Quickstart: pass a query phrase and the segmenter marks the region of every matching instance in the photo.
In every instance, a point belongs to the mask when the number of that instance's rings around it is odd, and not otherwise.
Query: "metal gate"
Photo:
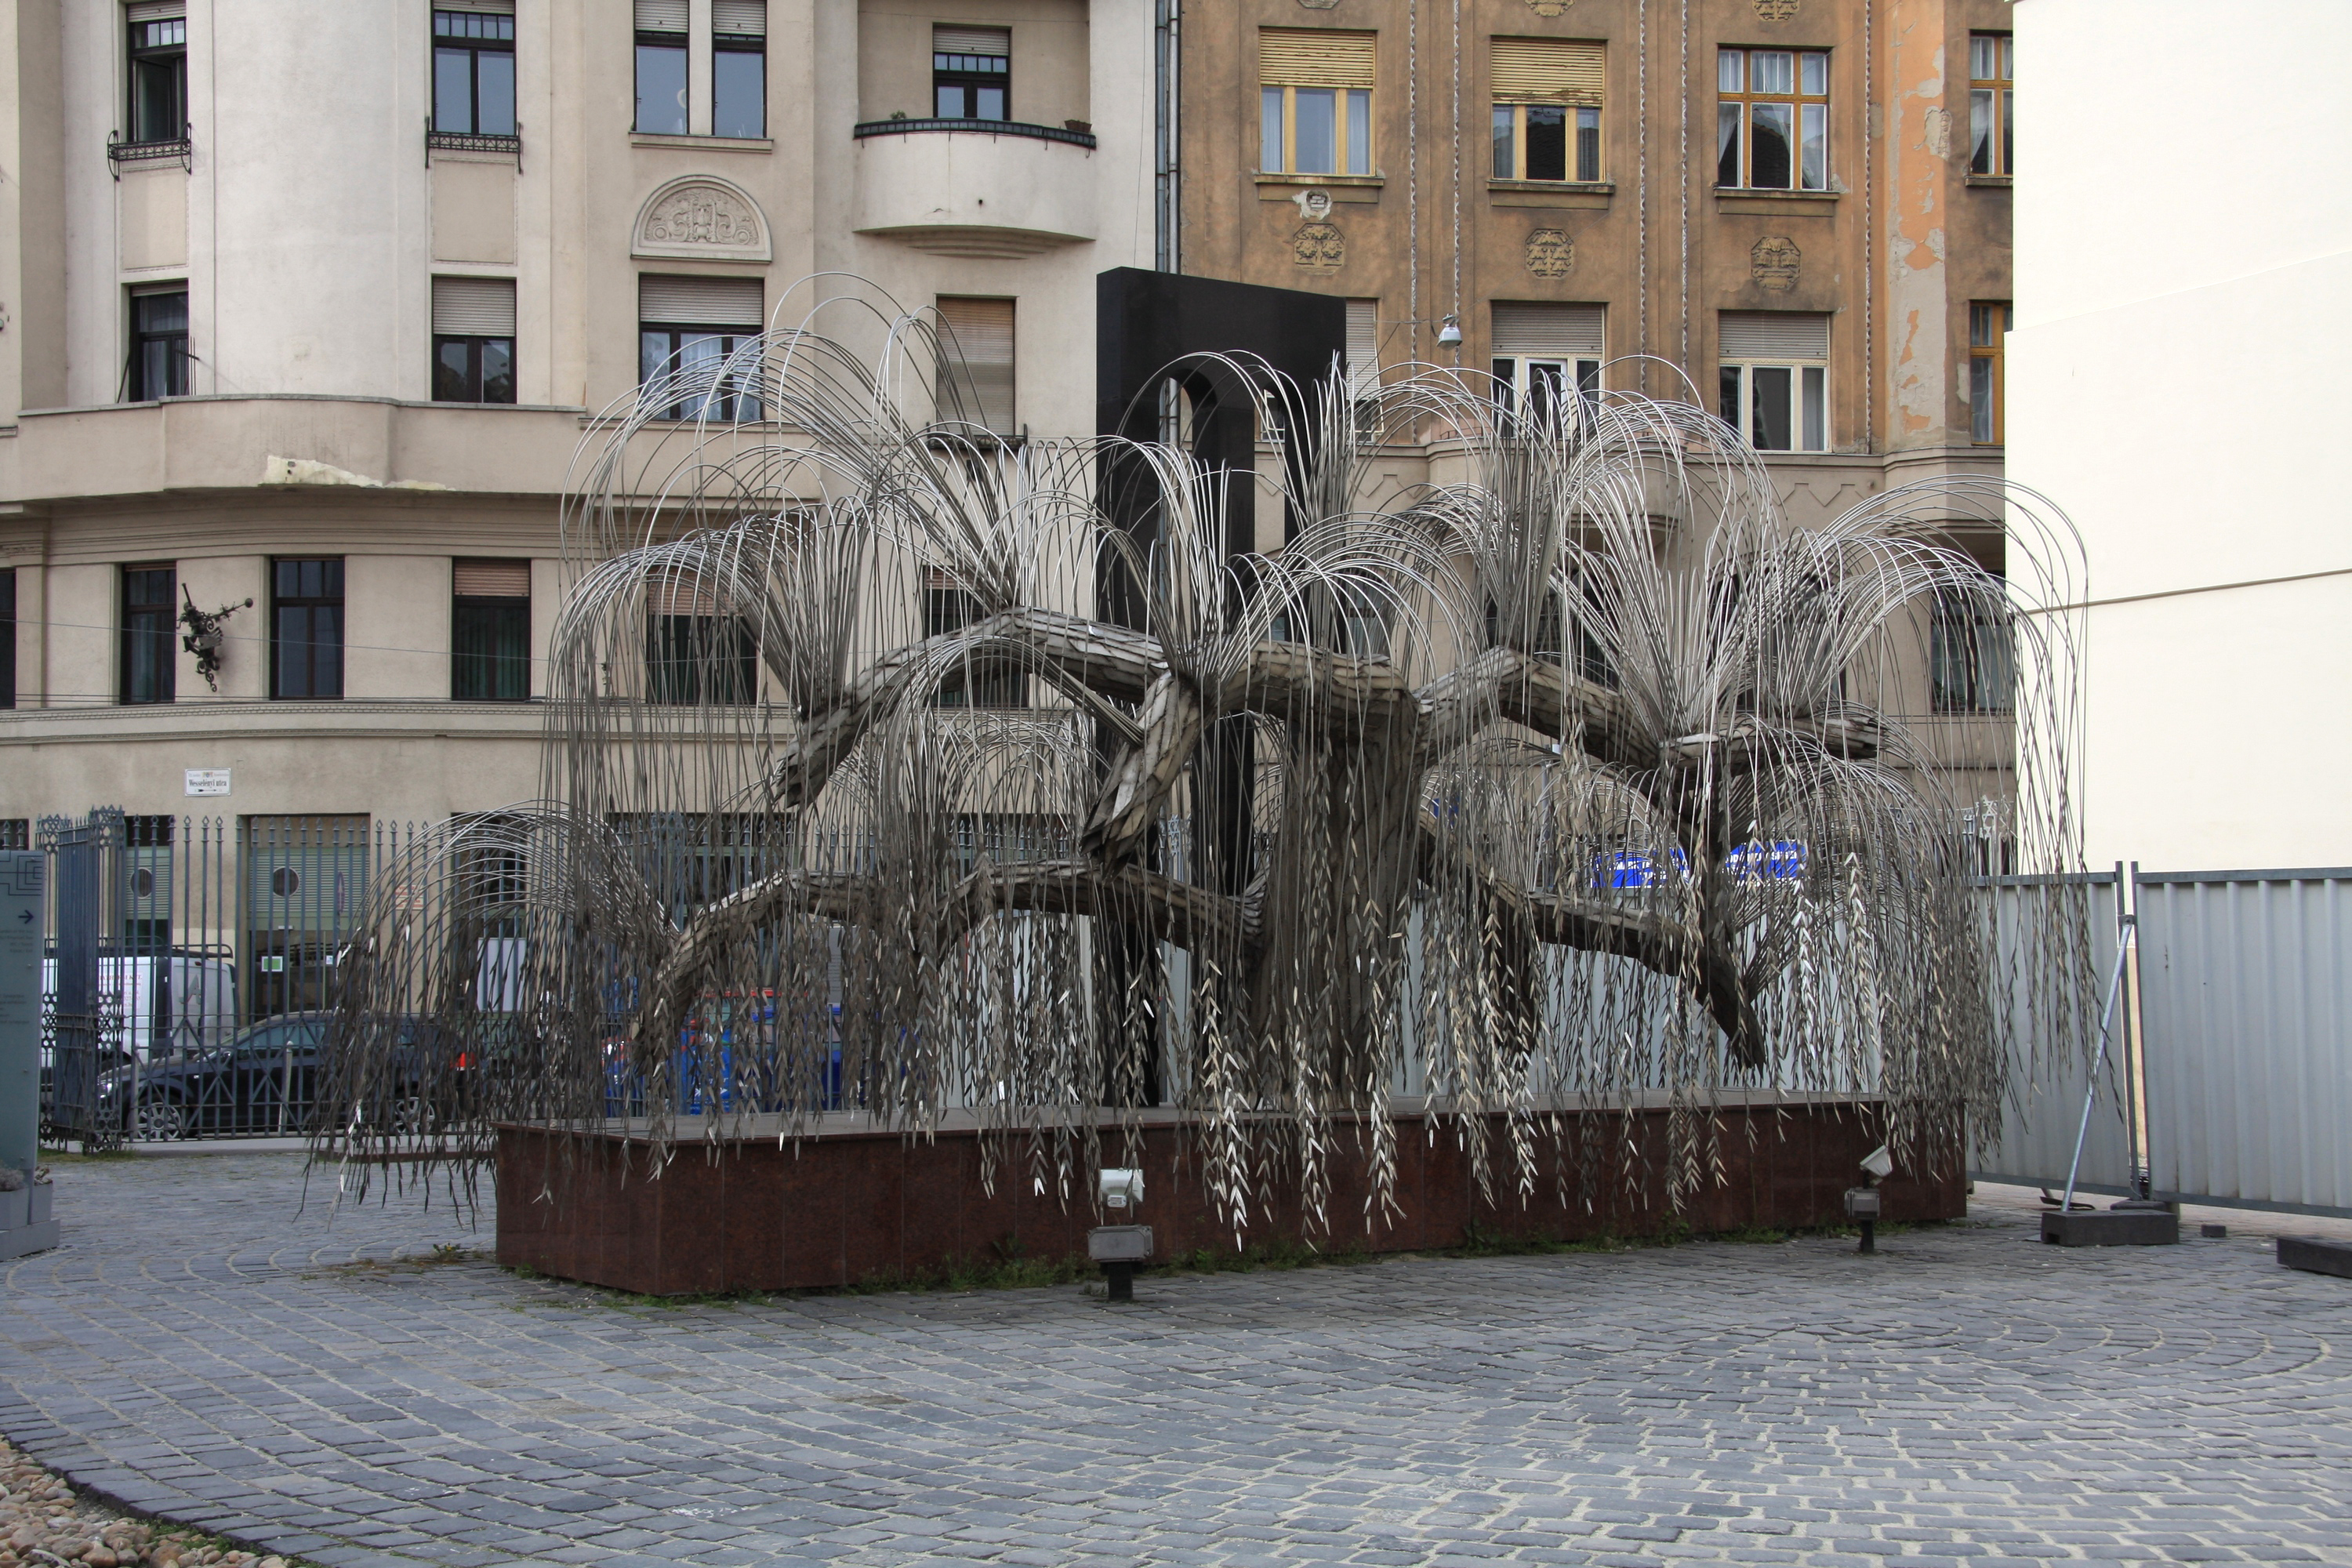
[[[88,1142],[105,1141],[107,1130],[99,1125],[100,1090],[106,1076],[124,1065],[120,1003],[110,1004],[101,986],[101,935],[113,928],[117,866],[123,847],[123,813],[102,808],[78,821],[61,816],[41,819],[39,844],[51,860],[50,953],[44,965],[47,969],[43,1116],[54,1138],[73,1137]]]
[[[97,808],[79,817],[42,817],[37,846],[52,858],[47,952],[45,956],[42,1113],[47,1139],[103,1145],[125,1137],[278,1135],[307,1131],[341,950],[363,912],[373,876],[421,826],[354,816],[178,818]]]

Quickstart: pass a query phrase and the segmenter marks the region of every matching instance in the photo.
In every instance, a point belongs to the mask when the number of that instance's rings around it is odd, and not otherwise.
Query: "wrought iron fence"
[[[285,1135],[307,1131],[313,1110],[325,1013],[341,950],[364,912],[373,876],[424,827],[354,816],[209,817],[145,816],[101,807],[80,817],[42,817],[36,843],[53,861],[43,982],[42,1116],[47,1138],[100,1146],[127,1138]]]

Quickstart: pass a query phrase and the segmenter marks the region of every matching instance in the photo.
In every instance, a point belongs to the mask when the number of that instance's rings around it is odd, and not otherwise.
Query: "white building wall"
[[[2337,459],[2352,425],[2352,380],[2342,364],[2352,338],[2352,184],[2314,175],[2313,153],[2333,144],[2345,98],[2340,62],[2352,55],[2352,8],[2336,0],[2248,0],[2218,26],[2211,8],[2179,0],[2141,0],[2125,26],[2105,0],[2018,0],[2021,166],[2015,188],[2015,322],[2007,344],[2007,472],[2065,508],[2082,531],[2089,563],[2085,827],[2092,863],[2136,859],[2151,870],[2352,866],[2352,728],[2340,721],[2352,684],[2352,510]]]

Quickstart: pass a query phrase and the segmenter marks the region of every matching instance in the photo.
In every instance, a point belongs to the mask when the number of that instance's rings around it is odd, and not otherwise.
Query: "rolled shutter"
[[[1495,100],[1502,102],[1531,101],[1599,106],[1602,100],[1605,73],[1605,45],[1596,42],[1538,38],[1496,37],[1492,40],[1492,71]]]
[[[1261,83],[1294,87],[1371,88],[1374,84],[1377,34],[1325,29],[1260,28]]]
[[[761,329],[764,324],[763,283],[759,278],[719,278],[645,274],[640,277],[640,320],[643,323],[698,327]]]
[[[1724,360],[1827,361],[1830,317],[1825,314],[1796,312],[1724,312],[1720,316],[1719,357]]]
[[[127,20],[131,24],[184,17],[186,11],[185,0],[142,0],[127,7]]]
[[[637,31],[683,34],[688,31],[688,0],[635,0],[635,26]]]
[[[714,616],[718,612],[718,597],[713,579],[696,569],[676,569],[653,577],[647,584],[647,602],[651,613],[657,616]]]
[[[514,14],[514,0],[433,0],[432,9],[438,11],[453,11],[483,14],[510,16]]]
[[[433,331],[438,335],[478,336],[511,339],[515,335],[516,304],[515,281],[508,279],[436,277],[433,279]]]
[[[1349,387],[1356,395],[1364,395],[1380,384],[1380,332],[1378,318],[1379,300],[1349,299],[1346,302],[1346,365]]]
[[[936,53],[1010,58],[1010,34],[1007,28],[935,26],[933,31],[933,47]]]
[[[1605,306],[1584,304],[1538,304],[1496,302],[1493,307],[1493,353],[1498,355],[1559,359],[1603,357],[1605,342]]]
[[[459,560],[453,562],[454,595],[459,597],[528,599],[530,592],[530,563],[527,560]]]
[[[1013,300],[941,297],[937,302],[942,327],[940,342],[941,385],[939,395],[941,417],[961,417],[1003,434],[1013,431],[1014,305]]]
[[[767,29],[767,0],[713,0],[712,26],[715,34],[742,36],[763,36]]]

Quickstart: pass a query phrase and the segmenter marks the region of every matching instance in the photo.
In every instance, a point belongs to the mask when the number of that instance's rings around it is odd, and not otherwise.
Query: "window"
[[[940,297],[937,301],[940,319],[938,362],[937,416],[941,423],[974,424],[1003,436],[1015,434],[1014,373],[1014,303],[1013,300]]]
[[[722,137],[758,139],[766,137],[765,110],[766,88],[765,70],[766,0],[713,0],[712,134]]]
[[[1498,37],[1493,40],[1492,174],[1495,179],[1598,182],[1601,176],[1601,108],[1605,57],[1601,44],[1552,39]]]
[[[756,345],[764,318],[762,284],[760,279],[643,275],[640,279],[641,384],[661,417],[676,419],[755,420],[761,414],[756,367],[733,358],[746,344]]]
[[[1718,186],[1767,189],[1827,190],[1828,53],[1726,48],[1718,51]]]
[[[1010,29],[939,26],[933,28],[934,113],[937,118],[1010,121],[1009,91]]]
[[[436,277],[432,279],[433,331],[433,399],[438,402],[513,404],[516,400],[514,374],[515,283],[508,279]]]
[[[641,133],[681,135],[688,134],[688,0],[635,0],[635,131]]]
[[[16,570],[0,568],[0,709],[12,709],[16,706]]]
[[[129,141],[134,144],[184,141],[187,134],[186,89],[186,26],[183,5],[132,5],[129,36]]]
[[[2004,443],[2004,396],[2003,356],[2011,308],[2007,302],[1977,302],[1970,305],[1969,395],[1972,442],[1985,446]]]
[[[1719,325],[1719,414],[1758,449],[1765,451],[1824,451],[1828,449],[1828,408],[1826,393],[1829,318],[1825,315],[1792,312],[1723,312]]]
[[[1261,169],[1273,173],[1369,174],[1372,173],[1370,100],[1375,64],[1375,34],[1326,29],[1261,28],[1260,32],[1261,98]]]
[[[713,588],[698,578],[682,576],[656,582],[649,586],[646,649],[649,700],[659,705],[740,705],[755,701],[757,690],[756,647],[750,625],[739,616],[720,616]]]
[[[2012,658],[2010,628],[1994,606],[1974,596],[1938,593],[1933,611],[1930,657],[1933,710],[1938,712],[2007,712],[2012,708]]]
[[[2013,37],[2008,34],[1972,34],[1969,42],[1970,60],[1971,174],[2007,176],[2013,173]]]
[[[175,626],[177,615],[175,569],[171,563],[125,566],[121,573],[121,643],[119,700],[125,706],[173,702],[175,695]]]
[[[273,561],[270,635],[271,697],[278,699],[340,698],[343,695],[344,563],[339,558],[320,559],[279,559]]]
[[[523,701],[530,697],[530,563],[527,560],[458,560],[453,563],[452,700]]]
[[[439,135],[514,137],[517,133],[513,15],[470,10],[433,12],[435,42],[433,131]]]
[[[1599,397],[1606,313],[1603,306],[1509,303],[1497,301],[1493,306],[1493,372],[1495,398],[1506,411],[1520,411],[1530,426],[1547,427],[1555,422],[1570,391],[1591,401]]]
[[[1016,708],[1027,706],[1026,674],[1017,662],[1000,656],[968,658],[963,665],[942,679],[932,700],[937,707]],[[923,606],[923,634],[927,638],[951,635],[984,618],[977,598],[935,568],[927,574]]]
[[[131,345],[126,374],[126,400],[137,402],[188,394],[189,332],[188,297],[184,282],[134,291],[131,298]]]

